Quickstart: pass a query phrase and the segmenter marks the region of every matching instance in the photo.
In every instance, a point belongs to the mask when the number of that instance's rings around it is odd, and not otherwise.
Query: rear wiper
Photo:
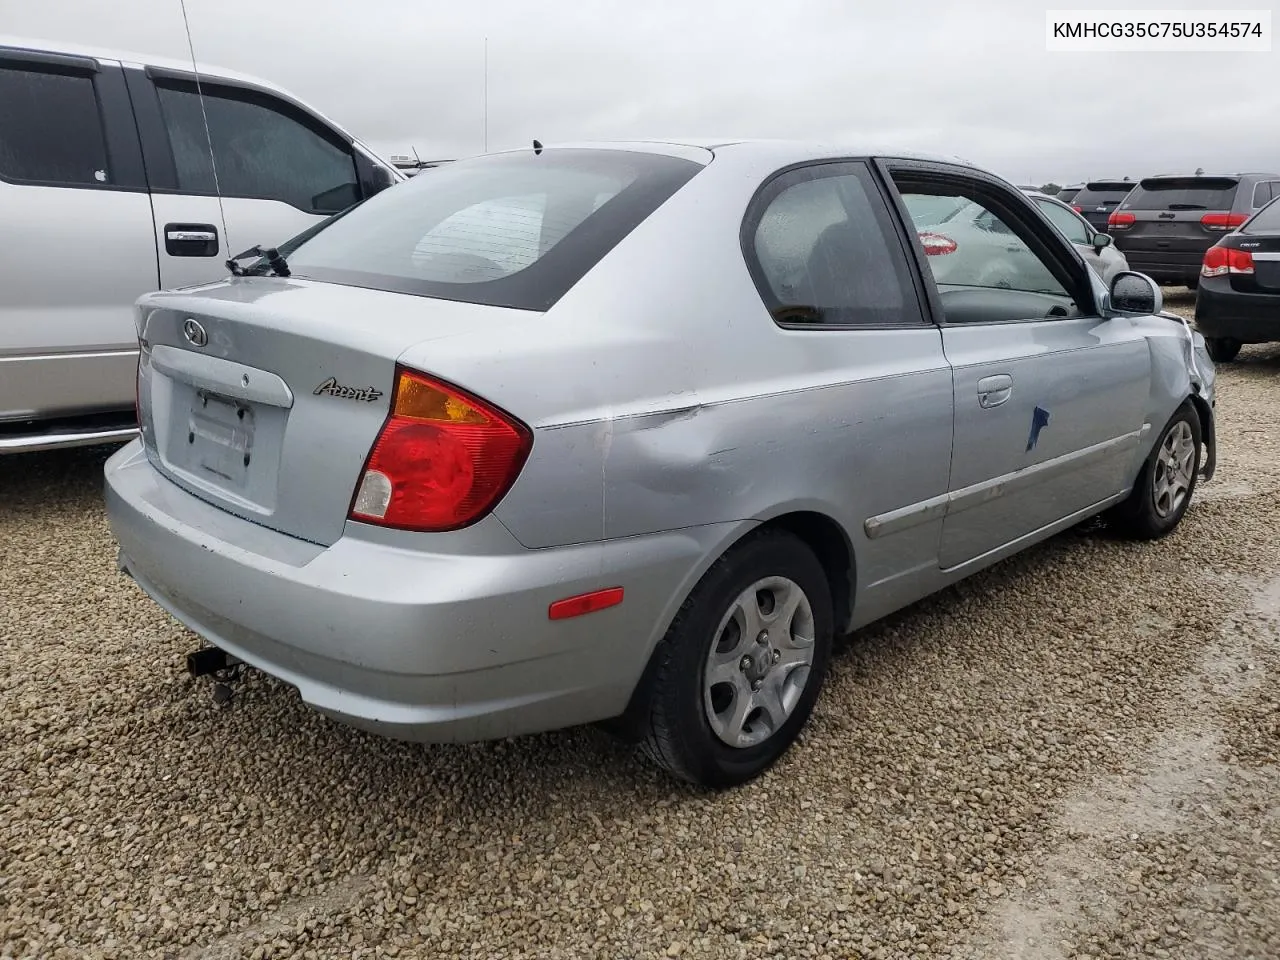
[[[233,276],[243,276],[254,275],[258,272],[256,264],[247,269],[240,266],[239,261],[254,257],[257,261],[265,261],[265,265],[274,275],[282,277],[290,277],[290,271],[285,257],[274,246],[264,249],[260,246],[256,245],[242,253],[227,260],[226,265]]]
[[[1170,210],[1199,210],[1206,209],[1205,205],[1192,203],[1171,203],[1166,206]]]

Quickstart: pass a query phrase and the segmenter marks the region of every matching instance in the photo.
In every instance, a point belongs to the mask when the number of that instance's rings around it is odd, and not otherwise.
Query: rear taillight
[[[1079,213],[1083,213],[1083,209],[1081,205],[1074,204],[1070,205],[1073,210]]]
[[[951,239],[945,236],[931,232],[925,231],[918,234],[920,240],[924,248],[926,255],[931,256],[951,254],[957,250],[957,244]]]
[[[1254,263],[1252,255],[1249,251],[1215,245],[1206,251],[1201,270],[1201,276],[1207,278],[1235,274],[1253,275],[1254,271]]]
[[[1248,219],[1248,215],[1237,213],[1208,213],[1201,217],[1201,225],[1210,231],[1221,232],[1233,229],[1241,225]]]
[[[1124,230],[1132,227],[1136,221],[1136,217],[1134,213],[1117,211],[1111,213],[1108,218],[1108,229],[1113,230]]]
[[[398,366],[391,411],[366,462],[349,514],[351,519],[399,529],[440,532],[468,526],[486,515],[513,484],[532,447],[532,434],[525,425],[492,406],[452,386]]]

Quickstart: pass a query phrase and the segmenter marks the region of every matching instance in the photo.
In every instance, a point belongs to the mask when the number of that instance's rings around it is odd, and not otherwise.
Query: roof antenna
[[[195,54],[185,0],[179,0],[195,82],[208,149],[215,194],[218,202],[219,216],[222,223],[223,237],[229,248],[230,241],[216,163],[199,69]]]
[[[543,149],[542,143],[539,140],[535,139],[533,141],[533,148],[536,155],[540,155]]]

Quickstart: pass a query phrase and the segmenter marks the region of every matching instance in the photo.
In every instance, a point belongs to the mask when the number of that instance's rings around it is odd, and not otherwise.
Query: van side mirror
[[[1100,252],[1107,247],[1113,245],[1113,239],[1109,234],[1103,233],[1094,233],[1092,240],[1093,246],[1096,252]]]
[[[1144,316],[1159,314],[1163,308],[1163,298],[1159,286],[1149,277],[1140,273],[1128,271],[1116,274],[1112,279],[1109,295],[1111,310],[1118,314]]]

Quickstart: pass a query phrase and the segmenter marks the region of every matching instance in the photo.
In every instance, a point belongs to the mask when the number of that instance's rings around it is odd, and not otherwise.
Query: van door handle
[[[213,224],[195,223],[169,223],[164,226],[164,239],[165,251],[168,255],[178,257],[215,257],[219,251],[219,246],[217,229]]]
[[[993,375],[979,380],[977,386],[980,406],[985,409],[993,408],[1004,403],[1010,398],[1012,391],[1012,378],[1008,375]]]

